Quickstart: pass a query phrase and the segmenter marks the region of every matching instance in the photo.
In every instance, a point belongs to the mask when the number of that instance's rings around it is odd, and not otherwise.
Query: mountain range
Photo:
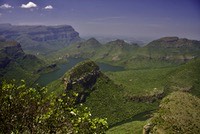
[[[152,41],[145,46],[141,47],[134,43],[130,44],[122,40],[111,41],[105,44],[102,44],[94,38],[89,39],[85,41],[74,43],[66,47],[61,50],[49,54],[48,56],[51,60],[66,59],[66,57],[79,57],[87,59],[87,58],[91,59],[95,61],[121,66],[131,69],[145,68],[154,67],[157,65],[157,67],[171,66],[171,65],[184,63],[190,60],[200,56],[200,41],[185,39],[180,38],[176,37],[165,37],[160,39]]]

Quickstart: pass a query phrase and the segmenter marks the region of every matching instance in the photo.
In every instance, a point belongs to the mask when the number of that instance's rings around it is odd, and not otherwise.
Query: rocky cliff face
[[[70,44],[81,40],[79,36],[79,33],[74,30],[72,26],[67,25],[53,26],[41,26],[43,25],[35,26],[16,26],[8,24],[0,24],[0,35],[4,37],[9,40],[15,40],[19,42],[24,50],[40,52],[44,51],[45,52],[59,49]]]
[[[30,36],[31,36],[34,41],[44,42],[47,41],[64,40],[66,41],[66,45],[68,45],[68,44],[76,41],[80,39],[79,35],[80,34],[76,32],[71,26],[64,25],[62,26],[52,26],[46,27],[48,26],[38,26],[36,27],[32,30],[26,33]]]
[[[78,97],[77,102],[83,102],[85,101],[87,96],[94,90],[93,87],[95,84],[97,79],[101,74],[101,73],[98,66],[92,61],[88,61],[80,63],[70,70],[63,78],[63,82],[66,88],[66,92],[68,92],[73,91],[78,93],[79,94]]]

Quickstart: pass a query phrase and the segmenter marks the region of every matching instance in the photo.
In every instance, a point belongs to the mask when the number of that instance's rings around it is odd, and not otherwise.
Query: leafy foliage
[[[73,134],[78,133],[104,133],[107,128],[107,123],[105,119],[97,118],[91,118],[91,114],[88,109],[80,104],[80,106],[75,105],[75,100],[78,95],[77,93],[67,94],[62,94],[58,96],[52,95],[54,94],[47,95],[47,88],[43,87],[44,88],[35,87],[37,88],[31,88],[27,87],[24,81],[21,81],[20,85],[4,82],[1,83],[0,90],[0,106],[1,104],[0,113],[0,133],[44,133],[69,133]]]

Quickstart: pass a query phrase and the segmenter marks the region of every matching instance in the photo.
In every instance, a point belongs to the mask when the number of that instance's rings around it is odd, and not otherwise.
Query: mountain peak
[[[91,38],[87,40],[86,43],[91,44],[100,44],[100,43],[97,39],[93,38]]]
[[[119,39],[106,43],[109,44],[120,46],[131,45],[129,44],[123,40]]]

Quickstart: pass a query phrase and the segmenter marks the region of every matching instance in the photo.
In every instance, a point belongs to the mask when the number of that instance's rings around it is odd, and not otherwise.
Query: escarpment
[[[81,63],[80,63],[70,70],[62,79],[63,82],[66,88],[66,92],[68,92],[73,91],[78,93],[79,95],[77,101],[79,102],[83,102],[85,101],[87,96],[94,90],[94,86],[98,78],[100,77],[101,73],[98,66],[92,61],[86,61]]]
[[[0,35],[8,40],[15,40],[21,44],[23,50],[31,52],[31,54],[35,54],[36,55],[41,54],[45,54],[51,51],[55,51],[67,46],[70,44],[81,40],[80,36],[79,38],[79,33],[75,31],[73,27],[69,25],[48,26],[40,25],[31,26],[25,25],[18,25],[4,24],[0,24]]]

